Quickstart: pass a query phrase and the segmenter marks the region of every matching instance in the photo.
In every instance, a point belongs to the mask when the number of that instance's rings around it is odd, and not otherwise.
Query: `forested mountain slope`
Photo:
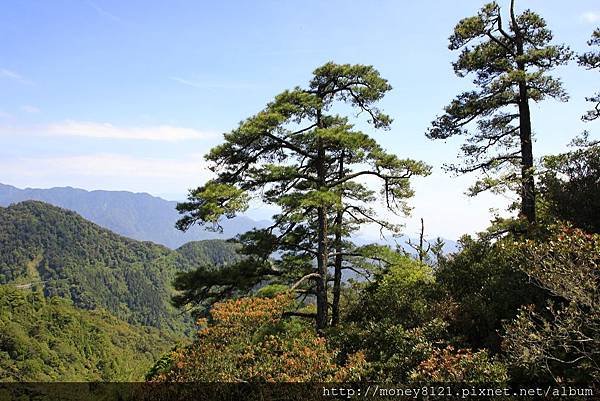
[[[70,300],[44,297],[41,289],[26,290],[0,285],[0,381],[140,381],[156,359],[169,350],[179,339],[172,334],[150,327],[143,327],[129,324],[113,316],[105,310],[83,310],[76,308]]]
[[[71,299],[75,307],[86,309],[104,308],[117,317],[130,323],[146,325],[178,332],[189,326],[182,315],[169,304],[172,291],[171,283],[176,272],[236,259],[234,245],[220,241],[187,245],[179,252],[148,242],[140,242],[120,236],[87,221],[75,213],[37,201],[28,201],[0,209],[0,284],[25,289],[33,285],[41,286],[46,297],[56,296]]]
[[[213,268],[237,260],[236,245],[222,240],[194,241],[175,251],[150,242],[141,242],[122,237],[84,219],[75,213],[37,201],[27,201],[0,209],[0,381],[140,381],[155,361],[175,344],[185,339],[184,333],[191,333],[194,327],[190,317],[174,309],[169,302],[174,290],[171,285],[176,272],[205,267]]]

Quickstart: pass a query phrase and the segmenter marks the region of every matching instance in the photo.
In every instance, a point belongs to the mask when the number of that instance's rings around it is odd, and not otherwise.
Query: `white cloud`
[[[178,77],[169,77],[170,80],[177,82],[181,84],[199,89],[252,89],[256,88],[256,85],[248,83],[238,82],[232,82],[226,83],[214,81],[209,82],[205,81],[190,80]]]
[[[139,177],[168,178],[174,178],[192,174],[195,175],[204,168],[202,159],[198,159],[197,162],[189,160],[179,160],[148,158],[136,158],[129,156],[113,154],[99,154],[95,155],[88,155],[63,157],[40,159],[40,163],[46,167],[50,171],[77,171],[77,174],[91,176],[116,176]],[[26,160],[29,165],[39,159],[38,158]]]
[[[0,111],[0,118],[5,119],[11,118],[12,116],[12,115],[1,110]]]
[[[600,21],[600,12],[589,11],[582,14],[581,17],[582,20],[588,23],[595,23]]]
[[[100,15],[109,19],[116,22],[122,22],[121,18],[118,17],[102,8],[95,3],[91,1],[87,1],[87,4],[96,11]]]
[[[0,71],[0,78],[4,78],[13,80],[23,84],[30,85],[34,84],[33,83],[33,82],[27,79],[18,73],[11,70],[1,68]]]
[[[102,153],[70,156],[52,157],[38,157],[4,158],[0,159],[1,182],[10,183],[19,187],[37,187],[64,186],[68,185],[91,190],[97,189],[120,190],[160,193],[178,193],[185,194],[188,189],[200,185],[207,180],[211,173],[206,167],[204,159],[198,155],[190,155],[177,159],[145,158],[138,158],[120,154]]]
[[[192,128],[178,127],[168,125],[127,127],[114,125],[109,123],[88,122],[68,120],[68,121],[37,126],[0,127],[0,134],[11,135],[11,134],[30,135],[80,137],[111,139],[115,139],[119,140],[123,139],[176,142],[176,141],[209,139],[217,137],[214,133],[200,131]],[[33,112],[32,108],[27,112]]]
[[[24,112],[32,114],[35,113],[39,113],[40,111],[40,109],[34,106],[30,105],[25,105],[20,108],[23,112]]]

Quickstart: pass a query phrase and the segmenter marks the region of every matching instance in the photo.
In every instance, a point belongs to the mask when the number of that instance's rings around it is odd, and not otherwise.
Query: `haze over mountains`
[[[244,216],[238,216],[234,219],[222,221],[223,233],[208,231],[201,227],[193,227],[185,233],[178,230],[173,226],[180,216],[175,209],[177,202],[169,201],[143,193],[136,193],[124,191],[110,191],[98,190],[90,191],[69,187],[61,187],[46,189],[34,189],[30,188],[22,189],[0,183],[0,206],[6,206],[27,200],[36,200],[74,211],[88,220],[93,222],[118,234],[141,241],[151,241],[175,249],[188,242],[209,239],[227,239],[250,230],[254,227],[260,228],[268,226],[268,221],[256,221]]]
[[[0,207],[28,200],[36,200],[44,202],[76,212],[86,219],[123,236],[141,241],[151,241],[175,249],[191,241],[211,239],[228,239],[255,228],[265,228],[271,223],[267,220],[254,220],[246,216],[238,216],[230,220],[226,219],[222,221],[223,233],[208,231],[202,227],[194,226],[184,233],[173,227],[180,216],[175,208],[177,201],[169,201],[144,193],[135,193],[127,191],[86,190],[69,187],[58,187],[47,189],[20,188],[0,183]],[[373,237],[357,235],[354,239],[357,244],[362,245],[370,243],[388,244],[394,248],[397,244],[404,246],[409,237],[405,235],[397,239]],[[444,238],[444,253],[457,251],[457,241]],[[435,233],[425,236],[431,239],[435,238]]]

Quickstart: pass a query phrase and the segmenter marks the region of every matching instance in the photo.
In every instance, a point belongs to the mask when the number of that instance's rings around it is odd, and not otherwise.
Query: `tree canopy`
[[[600,69],[600,50],[593,50],[580,55],[578,58],[578,64],[590,70],[594,69]],[[593,95],[586,98],[587,101],[595,104],[593,109],[588,111],[582,118],[585,121],[591,121],[600,117],[600,92],[597,92]],[[588,42],[588,46],[600,46],[600,27],[594,30],[591,38]]]
[[[563,221],[592,233],[600,233],[600,183],[600,142],[590,140],[587,135],[573,141],[572,145],[577,147],[569,152],[543,157],[543,171],[540,177],[540,204],[546,215],[546,219],[550,222]]]

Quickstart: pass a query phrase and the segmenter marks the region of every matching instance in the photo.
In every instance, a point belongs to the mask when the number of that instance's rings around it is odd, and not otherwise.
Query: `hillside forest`
[[[98,226],[72,212],[37,201],[25,201],[0,209],[0,379],[4,381],[105,381],[279,383],[283,382],[495,383],[501,382],[600,383],[600,141],[592,134],[600,120],[600,91],[592,87],[582,117],[589,131],[573,134],[570,151],[548,155],[537,154],[536,148],[551,132],[536,133],[530,110],[552,101],[568,102],[568,92],[553,69],[571,63],[578,65],[583,80],[600,70],[600,27],[591,32],[586,53],[577,54],[553,35],[542,16],[531,10],[516,12],[513,0],[506,8],[493,1],[457,23],[447,43],[456,60],[449,66],[470,89],[457,94],[432,122],[424,135],[433,141],[457,140],[462,144],[455,163],[446,167],[449,177],[466,174],[474,178],[468,194],[510,194],[518,200],[479,234],[460,238],[458,251],[447,253],[442,240],[427,240],[425,224],[419,238],[401,246],[356,243],[356,234],[367,225],[378,227],[391,238],[402,234],[403,218],[410,214],[414,180],[429,175],[433,167],[411,158],[409,142],[399,155],[382,147],[375,138],[389,131],[393,116],[380,108],[379,103],[393,88],[372,65],[328,63],[316,68],[308,82],[275,95],[261,110],[239,123],[205,157],[214,178],[189,191],[188,200],[177,204],[179,231],[199,227],[218,233],[228,219],[237,218],[256,200],[278,211],[268,223],[227,240],[192,241],[174,250],[152,243],[125,238]]]

